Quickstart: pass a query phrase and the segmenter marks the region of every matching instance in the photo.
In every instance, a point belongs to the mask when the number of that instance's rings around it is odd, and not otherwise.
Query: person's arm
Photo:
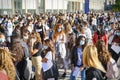
[[[33,45],[30,49],[31,54],[33,55],[39,51],[38,49],[33,49]]]
[[[39,51],[39,49],[37,48],[34,49],[33,46],[34,48],[34,43],[36,43],[32,40],[30,41],[31,45],[30,49],[31,55],[33,55]]]
[[[47,62],[49,60],[46,58],[44,58],[40,61],[43,62]]]
[[[41,61],[43,62],[47,62],[48,60],[52,60],[52,56],[53,58],[52,54],[53,56],[52,52],[47,52],[47,53],[44,58],[43,57]]]

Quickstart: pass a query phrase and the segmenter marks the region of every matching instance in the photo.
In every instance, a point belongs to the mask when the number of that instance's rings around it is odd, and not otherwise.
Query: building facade
[[[29,13],[27,12],[34,13],[38,13],[53,12],[51,13],[60,12],[71,12],[80,11],[84,12],[84,8],[85,0],[0,0],[0,14],[6,14],[11,15],[15,13],[17,10],[20,13]],[[107,6],[110,4],[112,5],[114,3],[113,1],[115,0],[90,0],[89,2],[89,6],[90,10],[103,10],[110,7]]]

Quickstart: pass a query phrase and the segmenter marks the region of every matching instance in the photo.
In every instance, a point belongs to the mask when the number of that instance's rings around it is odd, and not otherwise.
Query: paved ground
[[[70,80],[70,76],[71,70],[69,70],[71,69],[67,70],[67,73],[66,78],[63,78],[59,77],[59,80]],[[64,72],[64,70],[63,69],[59,69],[59,71],[60,77]],[[118,64],[119,72],[120,72],[120,58],[117,63]],[[114,80],[120,80],[120,73],[119,74],[119,75],[117,79],[111,79]],[[81,77],[79,75],[78,78],[75,80],[81,80]]]
[[[67,73],[66,78],[62,78],[60,77],[59,79],[60,80],[70,80],[70,76],[71,70],[69,70],[71,69],[67,70]],[[62,70],[64,69],[59,69],[59,72],[60,76],[65,72]],[[81,80],[80,76],[77,76],[79,77],[75,80]]]

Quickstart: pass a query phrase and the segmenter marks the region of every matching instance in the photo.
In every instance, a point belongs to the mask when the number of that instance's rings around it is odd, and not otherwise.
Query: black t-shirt
[[[95,78],[97,80],[105,80],[105,72],[104,74],[101,70],[91,67],[87,69],[86,72],[86,80],[93,80]]]
[[[44,33],[44,28],[43,27],[45,26],[41,25],[41,26],[36,25],[35,29],[40,35],[42,42],[43,42],[45,36]]]
[[[33,50],[36,49],[40,50],[39,51],[33,55],[32,54],[33,57],[40,56],[40,52],[42,49],[42,43],[39,42],[35,44],[34,43]]]

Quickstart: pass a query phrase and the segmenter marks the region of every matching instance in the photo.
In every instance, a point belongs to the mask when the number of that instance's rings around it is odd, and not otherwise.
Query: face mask
[[[98,28],[98,31],[100,31],[100,28]]]
[[[120,32],[117,32],[116,35],[119,36],[120,36]]]
[[[28,36],[23,36],[23,39],[28,39]]]
[[[36,39],[34,38],[31,39],[33,40],[31,41],[36,42]]]
[[[44,45],[43,48],[46,49],[49,47]]]
[[[58,32],[61,32],[61,28],[58,28]]]
[[[5,39],[4,38],[0,38],[0,43],[6,42],[5,41]]]
[[[86,42],[81,40],[80,43],[80,45],[84,45],[85,43]]]

